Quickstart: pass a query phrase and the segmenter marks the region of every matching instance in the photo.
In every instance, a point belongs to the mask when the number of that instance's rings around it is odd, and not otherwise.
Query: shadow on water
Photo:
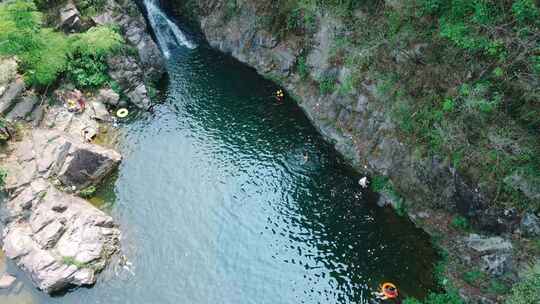
[[[117,219],[124,233],[124,252],[133,264],[132,269],[109,269],[92,289],[79,289],[62,297],[48,297],[28,287],[24,291],[31,294],[35,303],[338,303],[365,303],[380,283],[390,281],[396,283],[404,295],[423,297],[433,285],[432,270],[436,255],[427,235],[390,210],[375,207],[376,194],[361,190],[357,182],[360,177],[315,130],[299,107],[290,100],[278,104],[273,97],[276,87],[245,66],[204,46],[194,50],[180,49],[172,52],[168,65],[170,77],[164,103],[121,127],[123,135],[121,149],[124,159],[118,174],[98,193],[99,203]]]

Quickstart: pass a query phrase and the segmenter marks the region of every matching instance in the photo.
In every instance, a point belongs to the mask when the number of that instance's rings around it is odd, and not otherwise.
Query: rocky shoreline
[[[0,166],[6,170],[5,189],[8,196],[2,204],[2,248],[6,256],[14,261],[31,279],[38,289],[48,293],[60,292],[74,286],[85,286],[94,284],[98,275],[111,261],[112,257],[120,252],[121,231],[114,219],[81,197],[83,193],[95,190],[103,179],[118,167],[122,157],[113,147],[104,147],[94,143],[95,139],[104,136],[113,137],[117,118],[110,113],[121,107],[135,106],[141,110],[148,110],[151,105],[148,83],[154,83],[165,74],[164,61],[160,51],[147,30],[146,22],[135,2],[121,0],[117,1],[109,0],[101,14],[85,20],[74,3],[70,2],[61,9],[57,20],[59,28],[71,33],[87,30],[93,26],[110,25],[119,27],[126,42],[135,52],[113,54],[107,58],[110,77],[119,85],[120,93],[106,87],[96,91],[85,91],[66,80],[43,92],[38,92],[26,87],[22,76],[18,74],[18,63],[16,58],[0,58],[0,112],[5,115],[5,124],[2,128],[2,136],[7,142],[0,161]],[[16,278],[0,269],[0,289],[15,289]]]
[[[185,17],[197,23],[203,35],[212,47],[231,55],[238,60],[256,69],[258,73],[284,87],[323,135],[360,171],[373,176],[385,176],[386,185],[376,190],[380,192],[379,206],[390,206],[406,214],[420,227],[438,239],[438,243],[448,254],[447,265],[443,275],[449,278],[451,283],[468,303],[500,303],[505,300],[503,295],[472,286],[463,280],[463,273],[474,268],[487,277],[487,282],[503,282],[509,286],[520,280],[520,272],[539,259],[525,250],[540,233],[540,219],[533,213],[519,214],[513,209],[490,207],[490,195],[482,191],[481,185],[471,183],[457,172],[451,163],[435,155],[430,157],[420,156],[399,137],[398,127],[391,117],[391,113],[377,87],[377,80],[365,79],[348,94],[341,94],[338,90],[326,93],[321,90],[321,84],[313,81],[323,79],[328,75],[335,76],[338,83],[346,83],[352,72],[343,62],[332,62],[333,41],[341,34],[350,32],[340,18],[329,14],[319,14],[311,23],[314,34],[308,38],[297,34],[284,34],[279,31],[269,31],[265,29],[271,22],[264,23],[264,18],[273,13],[271,4],[259,1],[237,3],[233,8],[225,1],[202,1],[196,4],[174,2],[169,6]],[[468,218],[479,235],[453,226],[452,222],[456,214]],[[479,251],[473,244],[472,238],[488,244]],[[423,45],[419,45],[411,51],[412,56],[421,56]],[[306,46],[304,39],[308,39],[312,46]],[[505,244],[503,249],[496,244]]]

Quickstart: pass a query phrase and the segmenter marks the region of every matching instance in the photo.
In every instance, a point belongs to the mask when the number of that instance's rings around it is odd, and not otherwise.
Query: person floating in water
[[[394,284],[390,283],[385,283],[380,286],[380,290],[379,292],[375,292],[374,294],[378,300],[386,301],[383,303],[390,303],[401,304],[401,299],[400,301],[399,293],[397,288]]]
[[[282,89],[278,89],[280,90],[276,91],[276,98],[278,102],[282,102],[284,98],[284,93]]]

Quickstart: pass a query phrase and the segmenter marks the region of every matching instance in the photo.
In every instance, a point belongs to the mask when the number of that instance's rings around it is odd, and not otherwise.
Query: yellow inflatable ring
[[[126,108],[122,108],[120,109],[116,112],[116,116],[120,118],[124,118],[128,116],[129,112]]]
[[[390,299],[398,297],[398,292],[397,288],[394,284],[390,283],[384,283],[381,287],[382,290],[381,290],[385,297],[389,298]]]

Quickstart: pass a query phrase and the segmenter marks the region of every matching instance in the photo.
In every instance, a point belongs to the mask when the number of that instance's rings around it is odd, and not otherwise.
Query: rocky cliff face
[[[291,35],[284,39],[278,32],[271,32],[261,29],[261,11],[267,6],[259,1],[242,1],[232,16],[226,1],[213,1],[200,1],[198,18],[201,29],[211,46],[230,54],[239,60],[255,68],[261,74],[283,85],[296,100],[317,128],[331,141],[335,143],[335,147],[360,170],[371,174],[388,176],[399,194],[407,201],[416,205],[440,208],[472,217],[479,217],[486,213],[486,198],[478,189],[477,185],[470,184],[456,172],[452,165],[435,156],[429,157],[422,157],[415,155],[414,147],[407,146],[398,136],[397,127],[393,121],[376,88],[377,81],[367,79],[350,94],[343,95],[338,92],[329,93],[321,92],[319,84],[307,81],[305,75],[300,74],[297,67],[299,59],[305,58],[311,79],[322,79],[328,75],[344,80],[351,72],[344,66],[331,63],[332,42],[339,33],[346,30],[346,26],[338,19],[329,15],[320,15],[317,28],[312,38],[313,47],[306,49],[299,36]],[[492,213],[496,218],[501,211]]]
[[[468,299],[470,303],[497,303],[502,301],[498,295],[473,289],[462,281],[463,268],[479,267],[494,279],[506,276],[508,285],[516,279],[516,270],[524,260],[510,248],[479,251],[467,240],[476,235],[461,236],[450,228],[452,215],[459,214],[471,220],[482,233],[510,234],[519,235],[521,230],[527,230],[515,210],[493,207],[490,201],[494,194],[480,189],[487,189],[467,179],[458,172],[450,161],[438,156],[419,153],[400,136],[399,128],[392,116],[393,109],[380,90],[382,81],[366,77],[344,94],[338,90],[324,90],[325,79],[336,79],[337,83],[346,84],[353,73],[344,62],[336,62],[335,44],[344,33],[350,34],[350,30],[340,17],[329,13],[321,12],[309,21],[310,32],[297,33],[286,28],[279,16],[281,8],[268,1],[243,1],[201,0],[194,5],[192,1],[173,1],[169,6],[185,17],[194,19],[211,46],[231,55],[240,61],[256,69],[258,73],[276,82],[285,88],[324,136],[359,170],[373,176],[385,176],[385,185],[376,190],[381,192],[379,206],[392,205],[397,209],[407,210],[411,219],[421,224],[428,231],[446,236],[441,245],[450,252],[450,263],[445,275],[450,277],[462,296]],[[419,43],[407,51],[397,52],[392,60],[397,63],[405,61],[404,56],[421,59],[427,45]],[[399,1],[386,1],[388,5],[398,5]],[[358,11],[358,17],[365,13]]]

